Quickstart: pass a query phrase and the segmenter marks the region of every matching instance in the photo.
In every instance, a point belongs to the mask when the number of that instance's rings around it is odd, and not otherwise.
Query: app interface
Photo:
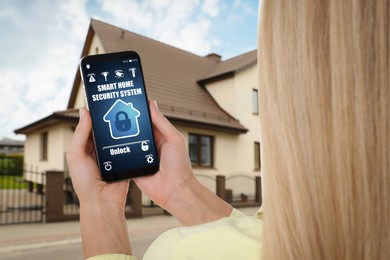
[[[88,105],[92,116],[95,142],[98,158],[100,168],[103,175],[108,175],[117,172],[121,172],[158,165],[158,160],[151,126],[147,100],[141,67],[139,57],[125,58],[122,57],[115,60],[105,61],[90,61],[86,60],[82,65],[86,94],[89,100]]]

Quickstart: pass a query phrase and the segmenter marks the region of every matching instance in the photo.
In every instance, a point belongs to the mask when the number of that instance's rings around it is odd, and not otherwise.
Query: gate
[[[226,197],[227,201],[234,205],[238,203],[244,204],[250,202],[261,203],[261,193],[260,176],[256,176],[252,174],[248,173],[236,173],[234,174],[230,174],[226,179]]]
[[[44,204],[45,174],[36,172],[23,170],[22,163],[18,162],[18,157],[2,157],[0,160],[0,225],[9,224],[39,222],[43,221]]]

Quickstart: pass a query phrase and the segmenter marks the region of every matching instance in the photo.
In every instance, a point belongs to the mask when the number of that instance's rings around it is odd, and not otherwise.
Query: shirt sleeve
[[[136,260],[136,258],[135,256],[131,256],[122,254],[107,254],[103,255],[100,255],[91,257],[86,260]]]
[[[147,251],[143,259],[145,260],[164,259],[178,259],[182,260],[189,259],[198,260],[211,259],[215,260],[242,259],[250,260],[254,259],[258,260],[262,258],[262,250],[261,246],[262,234],[262,220],[258,216],[250,217],[234,209],[229,217],[221,219],[215,222],[205,224],[191,227],[182,227],[173,229],[166,232],[156,239]]]

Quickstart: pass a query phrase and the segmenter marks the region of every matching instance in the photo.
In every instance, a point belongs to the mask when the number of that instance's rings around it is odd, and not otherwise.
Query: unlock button
[[[149,150],[149,146],[147,142],[145,141],[144,140],[141,144],[141,150],[144,151],[148,151]]]

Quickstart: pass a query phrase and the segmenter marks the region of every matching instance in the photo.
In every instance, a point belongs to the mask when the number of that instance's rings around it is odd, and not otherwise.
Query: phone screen
[[[158,171],[159,161],[152,128],[146,90],[143,75],[140,58],[135,51],[124,52],[87,56],[80,60],[80,69],[84,84],[86,102],[92,118],[92,128],[98,166],[102,175],[102,179],[109,182],[152,174]]]

